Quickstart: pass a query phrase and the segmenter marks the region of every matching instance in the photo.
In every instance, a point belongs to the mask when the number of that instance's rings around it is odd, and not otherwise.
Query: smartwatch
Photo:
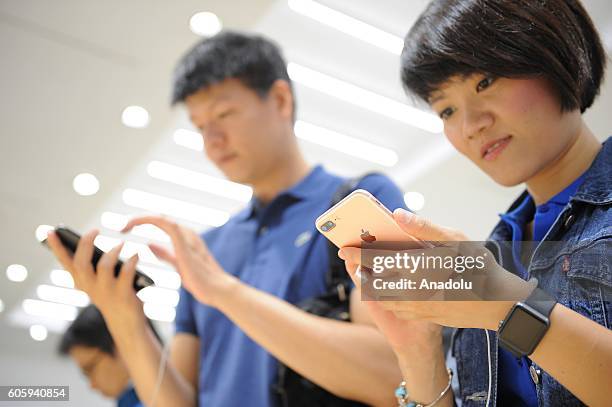
[[[500,322],[498,333],[499,345],[503,348],[509,351],[518,358],[532,354],[544,335],[548,329],[550,324],[549,316],[556,303],[556,301],[544,291],[536,287],[526,300],[515,304],[504,319]]]

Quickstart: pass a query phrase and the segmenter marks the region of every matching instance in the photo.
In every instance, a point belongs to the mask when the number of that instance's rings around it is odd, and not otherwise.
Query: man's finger
[[[164,217],[151,215],[152,216],[144,216],[131,219],[121,231],[123,233],[130,231],[134,227],[139,225],[150,224],[156,226],[168,234],[175,248],[184,246],[184,237],[180,230],[181,227],[175,222]]]
[[[161,229],[168,234],[175,234],[178,230],[178,225],[174,222],[162,216],[156,215],[145,216],[137,217],[130,219],[126,225],[121,231],[121,233],[125,233],[130,231],[133,227],[146,224],[151,224],[156,226]]]
[[[163,247],[154,243],[150,243],[148,246],[155,256],[161,260],[173,264],[174,268],[178,270],[178,266],[176,258],[170,251]]]

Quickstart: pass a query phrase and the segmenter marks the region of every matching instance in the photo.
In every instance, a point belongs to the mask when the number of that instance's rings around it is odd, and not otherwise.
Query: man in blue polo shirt
[[[199,43],[182,58],[175,71],[173,103],[184,102],[192,122],[202,132],[206,155],[230,180],[253,186],[254,197],[247,207],[222,226],[201,236],[164,218],[148,217],[133,219],[125,231],[138,224],[149,223],[157,225],[170,235],[174,249],[173,254],[155,245],[149,246],[158,257],[173,264],[183,279],[176,316],[176,333],[172,340],[169,361],[159,382],[158,375],[162,353],[143,321],[142,307],[128,284],[137,260],[128,261],[117,279],[106,277],[118,254],[118,248],[111,251],[101,260],[96,274],[86,270],[89,263],[75,260],[86,258],[96,234],[93,230],[83,236],[73,263],[64,255],[53,236],[49,237],[50,245],[76,280],[87,278],[81,286],[101,310],[125,360],[137,392],[145,404],[158,406],[199,405],[209,407],[254,406],[276,406],[279,402],[272,393],[279,360],[320,386],[339,396],[374,405],[394,404],[393,390],[401,376],[395,357],[381,334],[372,324],[356,290],[350,294],[351,323],[319,317],[302,311],[293,304],[324,293],[329,261],[326,241],[315,229],[314,220],[328,208],[336,190],[345,181],[320,167],[310,168],[301,153],[293,130],[295,114],[293,90],[284,61],[278,48],[264,37],[225,32]],[[389,179],[381,175],[372,175],[364,179],[358,187],[368,190],[391,210],[404,205],[402,194]]]

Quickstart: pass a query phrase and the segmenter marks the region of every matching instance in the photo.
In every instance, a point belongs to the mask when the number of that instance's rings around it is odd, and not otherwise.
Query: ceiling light
[[[289,0],[288,5],[294,11],[356,38],[363,41],[379,47],[396,55],[400,55],[403,48],[404,42],[401,37],[391,34],[373,26],[333,9],[311,0]]]
[[[229,215],[227,212],[211,208],[199,206],[192,203],[178,200],[134,189],[125,189],[122,195],[123,202],[127,205],[155,213],[160,213],[202,224],[217,227],[223,225],[229,220]]]
[[[69,305],[50,302],[46,301],[30,299],[27,299],[22,302],[23,309],[28,315],[71,321],[75,319],[77,315],[77,307]]]
[[[6,275],[9,280],[15,282],[23,282],[27,278],[28,272],[27,268],[25,266],[18,264],[12,264],[7,267],[6,271]]]
[[[47,338],[48,334],[47,328],[44,326],[39,324],[35,324],[30,327],[29,330],[30,335],[34,340],[39,341],[43,341]]]
[[[166,306],[153,303],[144,303],[143,309],[146,316],[150,319],[165,322],[171,322],[175,319],[176,311],[174,307]]]
[[[168,269],[153,267],[145,265],[139,265],[138,269],[154,280],[156,286],[159,287],[177,290],[181,287],[181,279],[179,274],[175,271]]]
[[[90,303],[89,298],[85,292],[78,290],[50,285],[43,284],[38,286],[36,291],[38,296],[41,300],[81,307],[87,306]]]
[[[398,185],[411,185],[414,181],[419,179],[424,176],[427,172],[432,170],[451,157],[456,154],[456,150],[452,146],[443,136],[435,139],[433,143],[426,147],[419,148],[417,152],[412,156],[404,157],[402,161],[405,164],[397,167],[393,172],[392,177]]]
[[[39,225],[36,229],[35,233],[36,239],[40,242],[41,242],[47,238],[47,236],[48,232],[54,230],[54,227],[49,225]]]
[[[71,275],[68,271],[61,269],[55,269],[51,271],[50,276],[51,282],[55,285],[59,287],[70,288],[74,288],[74,281]]]
[[[124,109],[121,116],[122,123],[126,126],[132,128],[145,128],[149,123],[150,117],[148,111],[144,108],[140,106],[132,105],[134,106],[129,106]]]
[[[129,220],[127,216],[122,215],[112,212],[102,212],[101,218],[101,222],[102,226],[112,230],[119,231],[123,229],[127,224]]]
[[[339,99],[343,101],[413,126],[432,133],[440,133],[444,129],[441,119],[432,113],[426,112],[393,99],[386,97],[344,81],[340,80],[292,62],[287,67],[290,78],[294,81],[303,85]]]
[[[97,178],[93,175],[89,173],[81,173],[76,176],[73,180],[73,187],[76,192],[80,195],[85,196],[89,196],[93,195],[99,191],[100,184]]]
[[[148,303],[152,303],[169,306],[176,307],[179,301],[179,295],[178,291],[169,289],[152,286],[149,286],[139,291],[137,295],[143,302]]]
[[[198,12],[191,17],[189,23],[191,31],[196,34],[202,36],[209,37],[213,36],[219,32],[222,28],[222,24],[220,20],[217,15],[211,12]]]
[[[248,186],[180,167],[159,161],[153,161],[148,164],[147,169],[148,174],[152,177],[161,180],[174,183],[182,186],[206,192],[242,202],[248,202],[252,196],[252,188]]]
[[[362,159],[370,161],[388,167],[394,166],[398,161],[398,156],[395,151],[352,137],[309,123],[298,120],[295,124],[295,133],[298,138]]]
[[[203,151],[204,148],[202,135],[200,133],[187,129],[181,128],[173,131],[173,139],[176,144],[193,150],[199,151]]]
[[[424,207],[425,201],[423,194],[413,191],[411,191],[404,194],[404,201],[407,207],[411,210],[415,212],[419,211]]]

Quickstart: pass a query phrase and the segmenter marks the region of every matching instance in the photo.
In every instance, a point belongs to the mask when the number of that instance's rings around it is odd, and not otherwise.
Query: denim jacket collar
[[[610,183],[612,179],[612,137],[609,137],[603,144],[601,149],[590,167],[585,174],[585,178],[583,183],[578,189],[576,193],[571,200],[574,201],[579,201],[596,205],[603,205],[612,203],[612,188],[610,188]]]

